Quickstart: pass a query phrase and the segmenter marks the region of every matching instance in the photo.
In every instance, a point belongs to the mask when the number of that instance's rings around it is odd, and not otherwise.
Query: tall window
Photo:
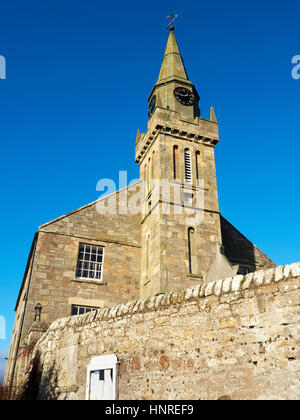
[[[147,188],[147,192],[149,192],[151,188],[151,160],[149,157],[148,166],[148,175]]]
[[[185,170],[185,182],[188,183],[192,183],[192,176],[191,159],[191,154],[189,150],[187,149],[186,148],[184,152]]]
[[[153,150],[152,157],[151,173],[151,176],[152,180],[151,184],[153,185],[153,181],[155,176],[155,153]]]
[[[147,186],[148,180],[148,171],[147,164],[145,164],[144,167],[144,186],[145,190],[144,193],[147,194],[148,190],[148,184]]]
[[[179,173],[177,173],[179,169],[178,162],[178,146],[176,145],[174,146],[173,147],[173,176],[174,180],[179,179]]]
[[[149,278],[149,273],[150,257],[150,234],[148,234],[146,240],[146,277],[147,281]]]
[[[189,263],[189,273],[191,274],[195,274],[196,272],[196,256],[195,237],[195,233],[194,228],[190,227],[189,229],[188,227],[188,243]]]
[[[201,178],[200,175],[200,153],[201,152],[197,151],[195,156],[196,164],[196,173],[197,181]]]
[[[80,244],[79,247],[78,259],[76,273],[76,277],[81,278],[88,279],[92,279],[102,281],[102,270],[103,262],[104,248],[100,246],[95,246],[84,244]]]

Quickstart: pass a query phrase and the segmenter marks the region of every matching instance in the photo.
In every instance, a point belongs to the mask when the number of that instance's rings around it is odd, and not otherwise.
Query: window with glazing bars
[[[80,315],[88,313],[92,311],[95,311],[99,309],[100,308],[89,307],[74,305],[72,305],[72,309],[71,314],[73,316]]]
[[[80,244],[79,247],[78,259],[76,273],[76,277],[81,278],[88,279],[92,279],[100,281],[102,280],[102,272],[103,260],[104,248],[100,246],[95,246],[84,244]]]
[[[185,167],[185,182],[188,183],[192,183],[192,178],[191,161],[191,155],[188,149],[185,149],[184,153]]]

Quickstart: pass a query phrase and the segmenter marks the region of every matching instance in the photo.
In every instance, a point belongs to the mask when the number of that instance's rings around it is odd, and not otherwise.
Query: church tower
[[[214,152],[215,147],[219,140],[218,125],[212,108],[210,120],[200,118],[199,96],[195,87],[188,77],[177,43],[173,26],[171,28],[158,79],[149,96],[149,118],[147,131],[142,133],[138,130],[135,149],[135,158],[140,167],[140,177],[143,181],[143,208],[141,234],[142,242],[141,281],[141,298],[170,290],[178,289],[209,280],[215,275],[231,275],[237,272],[221,253],[222,244]]]

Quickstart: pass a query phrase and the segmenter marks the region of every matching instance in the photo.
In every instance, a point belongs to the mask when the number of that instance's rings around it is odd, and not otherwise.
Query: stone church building
[[[212,107],[209,120],[202,118],[198,104],[200,98],[195,86],[189,79],[172,26],[158,78],[149,95],[148,126],[145,133],[137,132],[135,147],[135,160],[140,168],[140,181],[60,217],[41,226],[34,236],[16,306],[16,316],[5,379],[5,385],[13,386],[21,381],[34,346],[55,320],[78,315],[140,299],[145,299],[165,293],[208,283],[240,274],[244,275],[265,269],[273,269],[275,264],[220,214],[214,152],[219,140],[218,123]],[[115,205],[115,211],[111,212],[111,204]],[[136,201],[137,193],[139,198],[138,207]]]

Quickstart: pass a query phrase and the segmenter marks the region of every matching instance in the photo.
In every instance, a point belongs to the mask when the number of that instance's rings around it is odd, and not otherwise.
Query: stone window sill
[[[102,285],[107,285],[107,282],[92,280],[80,278],[78,278],[71,280],[74,282],[90,284],[95,284],[100,286],[100,285],[104,286]]]
[[[203,280],[201,279],[203,279],[203,275],[197,274],[193,274],[187,273],[187,277],[195,278]]]

